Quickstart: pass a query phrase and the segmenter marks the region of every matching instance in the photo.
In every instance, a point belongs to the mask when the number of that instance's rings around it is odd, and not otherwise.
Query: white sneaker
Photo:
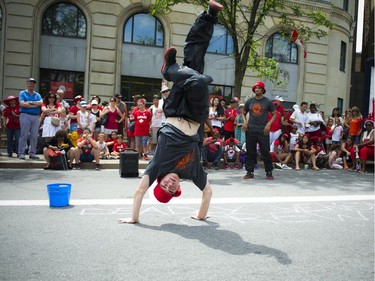
[[[287,170],[293,169],[292,168],[285,164],[283,164],[282,163],[281,168]]]
[[[282,167],[282,164],[280,163],[276,163],[276,167],[280,169],[284,169]]]

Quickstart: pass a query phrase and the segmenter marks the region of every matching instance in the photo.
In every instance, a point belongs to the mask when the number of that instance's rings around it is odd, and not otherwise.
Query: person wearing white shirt
[[[308,121],[305,131],[307,133],[312,137],[320,137],[322,136],[322,132],[321,125],[325,125],[325,123],[321,115],[317,110],[317,108],[315,104],[310,104],[310,111],[307,115]]]
[[[302,102],[299,110],[295,110],[292,115],[291,114],[290,121],[294,123],[293,124],[297,125],[297,131],[300,135],[304,135],[306,131],[306,124],[308,124],[308,119],[306,111],[308,105],[307,102]]]

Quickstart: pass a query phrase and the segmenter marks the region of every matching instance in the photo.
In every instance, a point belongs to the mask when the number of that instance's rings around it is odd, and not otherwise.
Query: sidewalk
[[[6,157],[6,150],[1,149],[0,151],[2,155],[0,158],[0,169],[8,168],[15,169],[43,169],[46,165],[43,155],[39,154],[37,155],[41,160],[30,160],[26,154],[26,160],[21,160],[15,157],[17,155],[13,153],[13,157]],[[120,159],[107,159],[105,160],[100,160],[100,164],[102,169],[119,169],[120,163]],[[152,155],[149,155],[149,160],[139,159],[139,169],[145,169],[152,158]],[[95,162],[88,163],[81,163],[81,169],[95,169]]]
[[[0,157],[0,169],[8,168],[13,169],[42,169],[47,165],[42,154],[36,154],[41,160],[30,160],[26,154],[26,160],[21,160],[15,157],[16,155],[14,153],[12,158],[6,156],[6,150],[0,149],[1,156]],[[100,164],[102,169],[119,169],[120,164],[120,159],[107,159],[105,160],[100,160]],[[145,169],[151,160],[154,155],[148,155],[149,160],[139,159],[139,169]],[[81,169],[95,169],[95,161],[87,163],[81,163]],[[222,160],[219,164],[219,169],[222,170],[224,169],[224,164]],[[258,165],[260,168],[264,168],[263,161],[258,161]],[[212,163],[208,163],[208,169],[211,169]],[[232,170],[235,163],[229,163]]]

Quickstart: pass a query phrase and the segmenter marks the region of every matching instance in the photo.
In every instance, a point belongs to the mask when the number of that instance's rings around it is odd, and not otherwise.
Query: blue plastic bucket
[[[54,183],[52,184],[48,184],[47,186],[49,198],[50,207],[64,207],[69,206],[70,195],[71,191],[71,184],[65,183]]]

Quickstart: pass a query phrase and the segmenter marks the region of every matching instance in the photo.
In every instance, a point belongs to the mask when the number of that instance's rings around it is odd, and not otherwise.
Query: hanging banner
[[[69,82],[65,82],[51,81],[50,84],[50,91],[55,92],[59,89],[60,89],[64,90],[65,94],[64,99],[73,99],[74,97],[73,83]]]

